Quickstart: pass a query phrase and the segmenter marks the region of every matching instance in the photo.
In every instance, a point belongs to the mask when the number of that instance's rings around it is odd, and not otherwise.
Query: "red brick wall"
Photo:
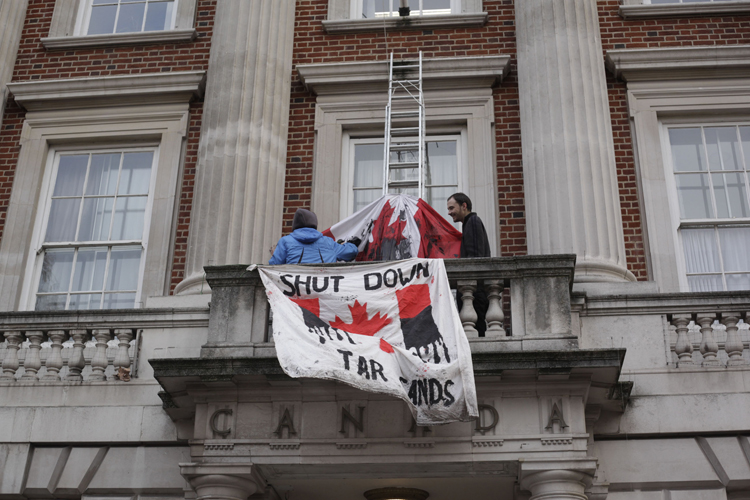
[[[743,44],[750,43],[750,16],[730,17],[655,19],[647,20],[625,20],[618,15],[619,0],[599,0],[598,5],[603,50],[687,46]],[[627,113],[626,85],[609,76],[608,88],[614,138],[616,160],[628,266],[640,281],[647,279],[646,257],[643,237],[641,212],[636,185],[636,175],[630,125]]]
[[[196,26],[198,33],[196,40],[188,43],[130,46],[106,48],[54,51],[45,50],[39,39],[48,35],[55,0],[30,0],[12,81],[70,78],[177,71],[207,71],[216,0],[198,0]],[[202,102],[191,103],[190,121],[185,164],[181,190],[172,278],[172,287],[183,278],[186,248],[202,114]],[[4,226],[12,183],[18,157],[20,132],[25,113],[10,99],[7,106],[0,136],[0,239]]]
[[[327,0],[297,0],[293,65],[303,64],[386,59],[388,52],[393,51],[395,58],[415,56],[420,48],[425,58],[511,54],[515,67],[515,34],[513,0],[485,0],[484,7],[489,14],[489,24],[480,28],[389,31],[386,40],[382,31],[357,34],[329,35],[324,32],[321,22],[327,17]],[[499,88],[494,90],[496,118],[496,133],[501,243],[500,256],[526,254],[526,246],[517,80],[514,72]],[[293,213],[299,207],[309,207],[311,200],[314,136],[314,117],[315,97],[306,91],[300,82],[298,74],[293,71],[286,185],[284,203],[284,233],[290,232]]]

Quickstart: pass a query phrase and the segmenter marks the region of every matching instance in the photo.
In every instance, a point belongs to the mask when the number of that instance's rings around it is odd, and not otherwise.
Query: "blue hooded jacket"
[[[334,263],[338,261],[351,261],[357,256],[358,248],[353,244],[348,242],[343,244],[336,243],[332,238],[325,236],[314,228],[304,227],[295,230],[290,234],[281,238],[278,243],[272,257],[269,261],[270,265],[308,263]]]

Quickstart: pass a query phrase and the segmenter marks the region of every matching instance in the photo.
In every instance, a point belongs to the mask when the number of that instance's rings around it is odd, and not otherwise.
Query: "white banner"
[[[291,377],[311,377],[341,381],[363,390],[393,395],[407,401],[419,426],[470,420],[478,415],[476,394],[469,343],[462,328],[442,259],[410,259],[400,261],[343,267],[279,266],[258,266],[273,312],[273,334],[278,358],[283,369]]]

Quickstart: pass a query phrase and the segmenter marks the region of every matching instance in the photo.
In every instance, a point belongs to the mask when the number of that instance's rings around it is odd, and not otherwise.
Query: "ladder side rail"
[[[384,146],[384,162],[383,195],[388,195],[388,189],[389,174],[390,148],[391,122],[391,111],[393,88],[393,51],[390,55],[389,73],[388,96],[388,101],[386,107],[385,125]]]
[[[422,83],[422,53],[420,49],[419,54],[419,98],[419,136],[418,140],[419,144],[418,157],[418,168],[417,172],[418,178],[418,198],[424,198],[424,149],[425,145],[424,140],[424,127],[425,123],[424,118],[425,113]]]

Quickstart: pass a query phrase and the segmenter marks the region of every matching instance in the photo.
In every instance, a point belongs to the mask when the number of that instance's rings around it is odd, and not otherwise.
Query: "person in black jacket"
[[[448,212],[454,222],[461,222],[463,233],[460,251],[460,258],[491,257],[489,241],[484,225],[478,215],[472,211],[472,202],[466,194],[458,192],[450,196],[447,201]],[[474,307],[478,317],[476,327],[480,337],[484,336],[486,331],[486,324],[485,317],[489,304],[486,292],[479,286],[474,295]],[[462,301],[457,296],[459,312],[462,306]]]

